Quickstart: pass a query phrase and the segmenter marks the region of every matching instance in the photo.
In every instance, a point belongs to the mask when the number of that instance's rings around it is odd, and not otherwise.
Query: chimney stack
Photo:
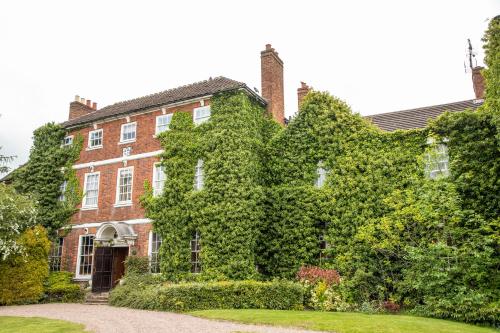
[[[283,66],[283,61],[279,58],[278,53],[271,46],[271,44],[266,44],[266,49],[261,52],[261,87],[262,97],[267,101],[268,105],[267,107],[268,111],[277,122],[284,125],[284,89]]]
[[[311,89],[305,82],[301,82],[301,88],[300,86],[297,90],[298,100],[298,108],[300,111],[300,106],[304,98],[308,93]]]
[[[87,100],[84,98],[80,98],[80,96],[79,95],[75,95],[75,97],[74,101],[70,103],[69,115],[68,120],[71,120],[83,116],[92,112],[95,112],[97,108],[97,103],[90,100],[91,99]]]
[[[484,68],[485,67],[477,66],[472,69],[472,75],[473,87],[475,94],[475,98],[478,99],[482,99],[484,98],[485,90],[485,83],[484,78],[481,72]]]

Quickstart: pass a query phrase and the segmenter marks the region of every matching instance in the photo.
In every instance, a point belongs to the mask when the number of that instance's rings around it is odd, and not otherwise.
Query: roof
[[[167,90],[153,94],[129,100],[116,103],[102,108],[94,112],[85,115],[62,123],[62,127],[72,127],[107,118],[125,114],[154,107],[158,107],[199,97],[210,95],[221,92],[239,89],[244,89],[252,95],[256,97],[261,103],[266,104],[265,101],[245,84],[225,77],[220,76],[214,78]]]
[[[473,99],[475,100],[470,100],[431,106],[424,107],[413,109],[398,111],[366,116],[374,125],[385,131],[405,130],[412,129],[424,128],[430,119],[435,119],[440,115],[447,111],[454,112],[459,112],[464,111],[467,109],[476,109],[483,104],[484,100],[480,99]]]

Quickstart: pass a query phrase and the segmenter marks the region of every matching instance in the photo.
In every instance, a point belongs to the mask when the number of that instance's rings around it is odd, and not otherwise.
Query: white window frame
[[[161,168],[162,167],[161,163],[155,163],[153,166],[153,196],[156,197],[162,194],[163,193],[164,185],[166,181],[166,175],[163,171],[164,175],[163,183],[161,187],[161,192],[158,192],[156,186],[157,180],[158,182],[156,169],[159,167]]]
[[[68,180],[64,180],[62,184],[60,186],[60,194],[58,199],[61,203],[62,202],[66,201],[66,198],[65,193],[67,189]]]
[[[120,144],[127,143],[135,142],[137,138],[137,122],[129,122],[121,125],[120,140],[119,142]],[[123,138],[124,132],[124,128],[132,125],[134,126],[134,138],[125,140]]]
[[[129,167],[119,168],[117,172],[116,192],[115,201],[115,207],[125,206],[129,206],[132,205],[133,197],[134,172],[134,168],[135,167],[131,166]],[[130,196],[130,200],[124,201],[119,201],[120,191],[119,193],[120,187],[120,172],[124,170],[130,170],[131,172],[131,181],[130,185],[131,187]]]
[[[155,131],[155,135],[157,135],[165,131],[168,131],[173,115],[173,113],[169,113],[171,114],[166,114],[157,116],[156,119]],[[169,119],[168,124],[166,124],[166,126],[165,130],[161,131],[159,130],[160,124],[159,126],[159,121],[162,117],[163,118]],[[165,126],[165,124],[160,125],[163,126]]]
[[[204,106],[195,108],[193,110],[193,122],[195,125],[199,125],[209,120],[211,116],[211,109],[209,104],[208,106]],[[209,111],[209,115],[204,117],[197,117],[197,112],[202,111],[204,111],[207,110]]]
[[[98,130],[93,130],[89,132],[88,139],[88,149],[98,149],[103,147],[103,129],[96,129]],[[99,133],[97,132],[101,132],[101,144],[99,145],[95,145],[93,146],[91,145],[92,141],[92,134],[95,133]]]
[[[197,164],[195,167],[194,185],[194,189],[197,191],[202,190],[204,186],[204,160],[202,159],[198,159]]]
[[[148,255],[150,263],[150,270],[152,270],[152,264],[153,244],[153,230],[150,230],[149,235],[148,251]],[[157,249],[157,259],[158,265],[160,264],[159,261],[159,251],[163,240],[161,238],[162,237],[157,234],[159,233],[156,233],[158,238],[159,236],[160,238],[159,247]],[[160,266],[158,266],[158,272],[152,272],[153,274],[157,274],[161,273],[160,270]]]
[[[92,272],[94,264],[94,247],[95,235],[93,234],[85,234],[79,236],[78,246],[77,257],[77,263],[75,273],[75,277],[76,279],[85,280],[90,280],[92,276]],[[90,267],[91,273],[89,274],[81,275],[80,272],[81,257],[82,253],[81,254],[82,241],[83,237],[94,237],[92,243],[92,258],[91,269]]]
[[[70,136],[66,136],[63,140],[63,146],[69,146],[73,144],[74,136],[75,135],[68,135]]]
[[[450,175],[449,160],[449,153],[448,146],[449,138],[444,138],[438,142],[432,137],[427,138],[427,144],[431,146],[432,150],[426,152],[425,157],[425,173],[428,178],[432,179],[445,178]],[[439,166],[444,163],[445,167],[443,169]],[[431,169],[432,166],[436,166],[438,168]]]
[[[84,186],[83,193],[82,208],[84,210],[97,209],[98,207],[99,194],[100,180],[100,172],[98,171],[99,172],[85,173],[84,178]],[[96,204],[94,205],[88,205],[86,204],[87,192],[87,180],[89,176],[94,176],[92,175],[96,175],[98,176],[97,187],[97,194],[96,199],[97,197]]]

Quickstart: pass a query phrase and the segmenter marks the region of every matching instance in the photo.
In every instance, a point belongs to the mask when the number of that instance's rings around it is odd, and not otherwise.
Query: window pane
[[[90,147],[94,147],[101,146],[102,144],[102,139],[103,133],[102,129],[100,130],[98,130],[90,132],[90,136],[89,145]]]
[[[164,166],[160,165],[156,165],[154,166],[153,185],[153,195],[156,196],[160,195],[163,193],[164,185],[166,178],[165,170]]]
[[[130,123],[132,124],[128,124],[122,125],[122,134],[121,141],[130,141],[135,139],[136,137],[136,123]]]
[[[118,202],[120,203],[124,203],[131,202],[132,198],[132,178],[133,176],[132,169],[121,169],[119,170],[118,193]]]
[[[158,116],[157,119],[157,123],[156,132],[157,134],[167,130],[169,129],[169,126],[172,118],[172,114],[168,114],[166,115]]]
[[[193,112],[194,112],[193,115],[194,123],[196,124],[200,124],[209,120],[211,113],[210,105],[205,107],[195,108]]]
[[[86,190],[84,201],[84,206],[97,206],[98,194],[99,174],[89,174],[86,177],[85,191]]]
[[[162,240],[160,235],[156,233],[153,232],[151,236],[151,251],[150,264],[151,272],[154,273],[160,273],[160,269],[159,252],[161,246]]]
[[[79,275],[90,275],[92,272],[93,247],[94,235],[88,235],[86,236],[82,236],[80,240],[80,246],[79,269]]]
[[[51,247],[49,255],[49,267],[50,271],[60,271],[61,269],[62,250],[63,246],[63,238],[59,237],[56,241],[51,244]]]
[[[203,188],[204,184],[204,174],[203,165],[204,163],[202,159],[198,160],[197,164],[195,168],[195,173],[194,186],[195,190],[200,190]]]
[[[201,272],[201,263],[200,259],[201,243],[201,239],[200,235],[198,231],[194,232],[196,233],[193,233],[192,239],[190,243],[191,251],[191,272],[193,273],[197,273]]]

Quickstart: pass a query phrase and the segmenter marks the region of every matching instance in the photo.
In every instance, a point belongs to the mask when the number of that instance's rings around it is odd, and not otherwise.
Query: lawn
[[[82,333],[86,332],[83,325],[60,320],[56,320],[34,317],[16,317],[0,316],[0,333],[34,333],[32,332],[41,333]]]
[[[444,320],[403,315],[326,312],[300,311],[260,310],[205,310],[191,312],[192,315],[211,319],[218,319],[255,324],[262,324],[299,327],[314,330],[330,331],[340,333],[500,333],[492,328],[482,327]]]

